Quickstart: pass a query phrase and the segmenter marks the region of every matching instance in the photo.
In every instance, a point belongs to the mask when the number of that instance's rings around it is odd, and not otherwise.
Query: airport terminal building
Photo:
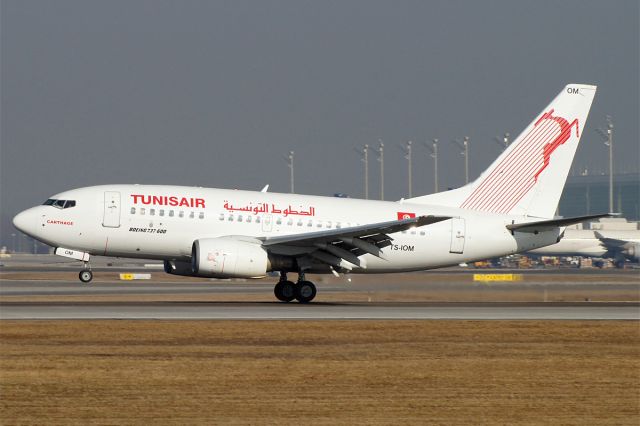
[[[609,212],[609,175],[603,175],[581,175],[569,176],[559,206],[559,215],[566,217]],[[640,221],[640,173],[614,174],[613,185],[613,203],[614,211],[630,221]]]

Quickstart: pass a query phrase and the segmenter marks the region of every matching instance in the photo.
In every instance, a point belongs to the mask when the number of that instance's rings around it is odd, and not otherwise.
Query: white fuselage
[[[133,185],[104,185],[67,191],[56,195],[55,199],[75,201],[75,206],[66,209],[44,204],[19,214],[14,221],[22,231],[51,246],[68,248],[96,255],[186,261],[190,259],[193,242],[198,239],[228,236],[260,238],[313,232],[395,220],[405,215],[427,215],[452,216],[449,220],[392,234],[393,244],[383,249],[381,258],[366,254],[361,256],[363,265],[353,268],[353,272],[367,273],[423,270],[516,253],[557,243],[561,228],[538,233],[513,233],[504,227],[514,221],[523,222],[534,218],[488,213],[449,207],[393,202],[234,190],[171,186]]]

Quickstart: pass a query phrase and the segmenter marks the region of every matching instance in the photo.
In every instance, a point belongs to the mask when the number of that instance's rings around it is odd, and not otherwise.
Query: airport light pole
[[[15,253],[17,252],[16,241],[16,234],[14,233],[11,234],[12,240],[12,252]]]
[[[289,151],[289,153],[287,157],[285,157],[286,162],[287,161],[289,169],[290,169],[290,192],[294,194],[294,151]]]
[[[378,161],[380,162],[380,199],[384,201],[384,143],[382,139],[379,139]]]
[[[412,141],[408,141],[404,147],[402,145],[401,148],[405,154],[404,156],[408,163],[407,167],[408,173],[408,198],[412,198]]]
[[[461,150],[461,154],[465,159],[465,185],[469,183],[469,142],[470,138],[467,136],[465,136],[462,142],[457,139],[452,140]]]
[[[364,163],[364,195],[365,199],[369,199],[369,169],[368,171],[369,165],[369,160],[368,155],[369,149],[369,145],[365,144],[361,150],[357,150],[355,151],[362,155],[361,161]]]
[[[614,211],[613,208],[613,130],[612,117],[608,115],[606,116],[607,126],[606,132],[601,129],[596,129],[597,132],[603,137],[605,146],[608,146],[609,150],[609,211],[610,213]]]
[[[434,138],[431,146],[425,142],[425,147],[430,151],[430,155],[434,160],[434,192],[438,193],[438,138]]]

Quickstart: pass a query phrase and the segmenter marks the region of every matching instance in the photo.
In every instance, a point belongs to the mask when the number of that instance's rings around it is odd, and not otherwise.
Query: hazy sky
[[[328,195],[340,191],[359,198],[363,192],[362,164],[353,149],[366,143],[377,146],[378,138],[385,140],[386,199],[399,199],[407,194],[406,162],[398,144],[414,140],[414,195],[428,193],[433,189],[433,163],[422,143],[435,137],[442,139],[440,186],[458,186],[464,182],[463,158],[450,139],[471,136],[470,175],[475,178],[501,151],[494,137],[508,131],[515,136],[568,82],[595,84],[600,86],[573,166],[599,173],[607,170],[607,150],[594,128],[605,126],[605,115],[612,114],[615,126],[615,163],[618,171],[639,171],[640,30],[638,1],[369,1],[186,1],[51,1],[1,0],[0,5],[1,24],[0,89],[1,123],[0,202],[2,209],[0,244],[5,244],[11,217],[18,211],[41,202],[50,195],[69,188],[108,183],[150,183],[259,189],[269,182],[272,191],[289,191],[289,174],[284,156],[293,149],[296,157],[296,192]],[[379,165],[373,152],[370,157],[370,189],[373,196],[379,193]]]

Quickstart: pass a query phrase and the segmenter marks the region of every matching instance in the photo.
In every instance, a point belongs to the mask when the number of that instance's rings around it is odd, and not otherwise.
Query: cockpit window
[[[55,207],[59,209],[64,209],[68,208],[75,207],[77,201],[73,200],[66,200],[52,199],[48,199],[42,204],[45,205],[49,205]]]

